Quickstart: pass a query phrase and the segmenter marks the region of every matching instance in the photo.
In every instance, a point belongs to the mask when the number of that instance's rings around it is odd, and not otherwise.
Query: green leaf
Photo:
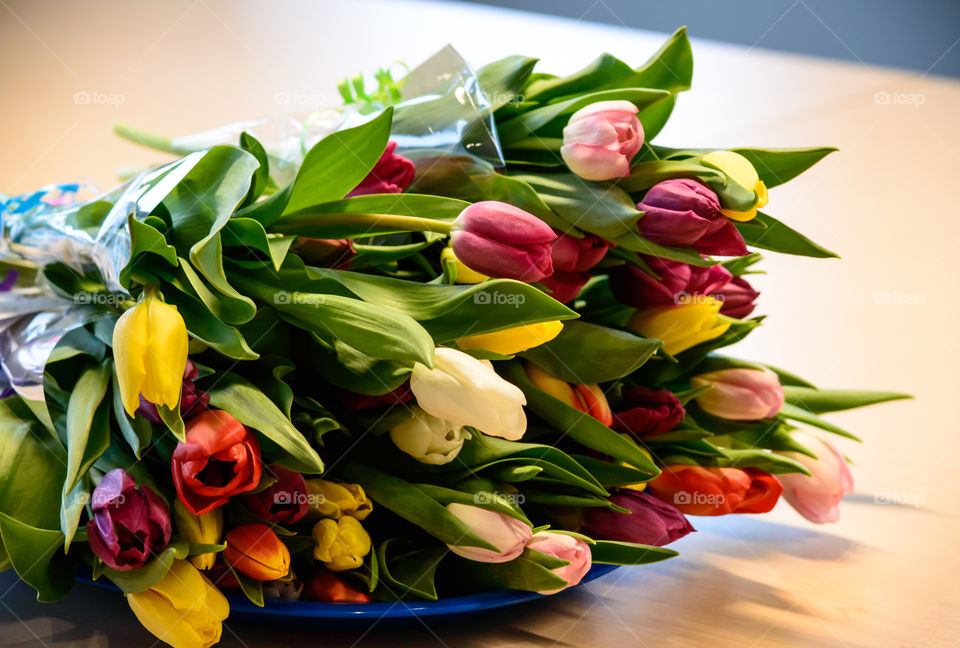
[[[464,504],[502,513],[522,521],[527,524],[533,526],[514,500],[500,493],[480,490],[466,492],[433,484],[417,483],[412,485],[443,505],[454,503]]]
[[[611,488],[644,482],[650,479],[649,472],[641,471],[629,466],[607,460],[603,460],[585,455],[574,455],[573,458],[592,474],[605,488]]]
[[[241,590],[251,603],[259,607],[264,607],[263,588],[263,583],[248,576],[234,569],[230,564],[225,562],[228,569],[240,585]]]
[[[477,75],[481,88],[491,104],[491,110],[496,110],[500,107],[518,99],[522,101],[522,97],[518,96],[538,61],[537,59],[514,55],[489,63],[478,70]]]
[[[566,77],[537,78],[530,81],[523,92],[524,99],[543,102],[560,97],[577,94],[582,94],[605,85],[612,85],[632,75],[634,71],[628,64],[609,54],[605,53],[584,68]]]
[[[309,443],[272,401],[257,388],[235,373],[227,373],[218,377],[216,384],[209,389],[210,406],[225,410],[243,424],[256,430],[262,435],[276,444],[289,454],[289,460],[279,462],[291,469],[312,474],[321,474],[325,468],[319,456]]]
[[[75,578],[75,570],[71,568],[71,562],[60,550],[64,542],[64,535],[59,531],[38,528],[24,523],[4,513],[0,513],[0,539],[8,555],[12,566],[20,578],[38,592],[37,599],[41,602],[51,602],[63,598],[72,588]]]
[[[880,403],[914,398],[910,395],[896,392],[853,390],[820,390],[809,387],[785,384],[784,391],[786,402],[816,414],[852,409]]]
[[[243,201],[243,205],[251,204],[257,200],[270,183],[269,160],[266,151],[262,145],[255,137],[245,131],[241,133],[239,143],[241,148],[251,154],[257,161],[259,166],[253,177],[249,191]]]
[[[118,570],[104,566],[101,573],[126,594],[143,592],[154,586],[167,574],[175,559],[187,558],[188,544],[181,540],[170,544],[153,558],[141,567],[125,571]]]
[[[73,490],[80,478],[103,452],[109,444],[109,429],[107,416],[98,414],[99,406],[105,395],[112,371],[112,363],[104,362],[99,365],[89,367],[84,370],[71,393],[67,413],[67,471],[63,486],[63,497]]]
[[[533,560],[521,556],[511,561],[497,564],[462,561],[462,567],[466,581],[472,585],[485,591],[496,589],[510,589],[528,591],[550,591],[564,588],[569,584],[565,579]]]
[[[131,214],[128,218],[128,223],[131,239],[131,248],[129,260],[122,269],[119,276],[120,283],[125,286],[129,286],[129,278],[130,274],[139,261],[142,254],[153,254],[166,261],[169,265],[175,267],[179,264],[175,248],[167,243],[166,239],[161,232],[146,222],[138,220]]]
[[[408,594],[422,600],[438,600],[435,582],[435,575],[438,565],[448,552],[444,547],[432,547],[411,551],[392,557],[389,550],[392,546],[409,544],[409,541],[399,538],[392,538],[381,543],[377,550],[377,558],[381,587],[393,598],[401,599]]]
[[[120,432],[132,450],[137,460],[141,459],[141,451],[149,446],[152,440],[152,427],[149,421],[142,416],[130,418],[124,409],[117,376],[115,372],[111,372],[113,417]]]
[[[795,405],[786,402],[780,410],[779,416],[792,420],[814,426],[826,431],[858,441],[862,441],[859,437],[821,418],[815,414]]]
[[[693,55],[690,43],[686,33],[686,27],[681,27],[674,32],[654,55],[635,71],[637,76],[621,81],[642,87],[660,88],[674,93],[688,90],[692,84],[693,66]]]
[[[592,560],[595,564],[631,565],[655,563],[679,555],[676,551],[666,548],[619,541],[597,540],[595,544],[591,546]]]
[[[251,349],[244,338],[237,329],[224,323],[215,317],[203,303],[195,296],[181,288],[179,291],[166,291],[163,296],[166,302],[176,306],[184,320],[188,331],[191,335],[226,356],[238,360],[253,360],[258,358],[258,354]]]
[[[744,156],[752,163],[762,181],[770,188],[783,184],[804,172],[825,157],[838,149],[831,147],[814,147],[813,148],[779,149],[737,148],[731,150]]]
[[[555,377],[568,382],[583,384],[606,382],[621,378],[632,373],[646,362],[662,345],[660,341],[640,337],[628,332],[581,321],[565,322],[563,329],[556,338],[523,353],[522,357],[533,362]]]
[[[737,228],[748,245],[781,253],[819,258],[840,258],[837,254],[815,243],[806,237],[781,222],[766,214],[758,212],[756,217],[757,221],[765,225],[763,229],[752,227],[747,223],[736,223]]]

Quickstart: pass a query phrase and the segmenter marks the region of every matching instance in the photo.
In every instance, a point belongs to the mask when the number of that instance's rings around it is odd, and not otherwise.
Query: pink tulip
[[[407,189],[415,177],[415,166],[412,161],[396,153],[397,143],[391,141],[374,167],[359,185],[348,193],[348,197],[372,194],[395,193],[400,193]]]
[[[552,297],[563,304],[574,299],[592,276],[588,271],[601,261],[612,244],[589,233],[578,239],[564,233],[558,233],[558,237],[552,244],[552,252],[553,274],[540,281],[550,292]]]
[[[519,556],[532,536],[532,530],[526,523],[504,514],[473,506],[456,503],[447,504],[447,510],[466,525],[473,534],[496,547],[499,551],[478,547],[455,545],[448,545],[449,549],[456,554],[466,559],[480,562],[495,563],[509,562]]]
[[[538,281],[552,274],[551,244],[557,237],[551,228],[539,219],[525,211],[511,205],[495,201],[481,201],[469,206],[458,216],[453,225],[451,235],[452,248],[456,258],[470,269],[490,277],[514,279],[530,283]]]
[[[553,573],[567,580],[567,585],[559,589],[539,591],[542,595],[554,594],[566,588],[577,585],[589,570],[592,564],[592,557],[589,545],[582,539],[567,535],[548,531],[542,531],[533,535],[526,547],[553,557],[568,561],[571,564],[552,569]]]
[[[831,444],[816,436],[800,432],[793,432],[792,437],[816,454],[817,459],[797,453],[780,453],[801,463],[811,472],[811,477],[796,472],[777,476],[784,488],[783,496],[797,512],[807,519],[815,523],[836,522],[839,518],[839,504],[844,494],[853,492],[853,477],[847,462],[840,452]]]
[[[585,179],[597,181],[608,180],[629,175],[631,160],[641,148],[644,138],[643,128],[636,115],[638,109],[630,102],[622,100],[593,103],[575,112],[571,117],[563,131],[563,143],[561,155],[568,168],[577,175]]]
[[[696,401],[700,408],[712,415],[731,420],[754,420],[772,417],[778,413],[784,404],[784,396],[783,389],[776,374],[768,369],[735,368],[715,371],[696,376],[691,379],[691,387],[711,386],[710,390],[697,397]]]

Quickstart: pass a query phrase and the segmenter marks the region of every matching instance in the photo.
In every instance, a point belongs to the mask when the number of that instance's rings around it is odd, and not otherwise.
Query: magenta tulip
[[[550,227],[534,216],[512,205],[495,201],[482,201],[468,207],[456,218],[451,232],[452,248],[457,259],[472,270],[491,277],[514,279],[527,282],[535,282],[551,275],[553,271],[550,245],[557,237]]]
[[[552,297],[562,303],[567,303],[576,297],[592,276],[588,271],[596,265],[605,255],[611,243],[589,233],[578,239],[564,233],[559,233],[557,239],[553,242],[551,255],[554,270],[552,275],[541,280],[542,284],[549,290]]]
[[[677,508],[647,493],[629,489],[624,489],[609,497],[610,502],[630,511],[628,515],[600,507],[592,507],[584,509],[584,531],[596,539],[610,540],[658,546],[664,546],[696,530]]]
[[[568,565],[555,568],[550,571],[567,581],[567,585],[557,589],[538,591],[539,594],[548,595],[557,593],[567,588],[579,584],[592,565],[592,556],[590,547],[584,540],[569,535],[548,531],[542,531],[533,535],[526,547],[555,558],[568,561]]]
[[[621,100],[593,103],[577,111],[572,115],[563,131],[563,143],[561,155],[568,168],[575,174],[585,179],[597,181],[608,180],[629,175],[631,160],[641,148],[644,138],[643,128],[636,115],[638,109],[631,102]]]
[[[371,194],[394,193],[401,193],[411,184],[415,175],[415,167],[412,161],[396,153],[397,143],[390,141],[381,157],[370,172],[359,185],[349,193],[347,197]]]
[[[780,453],[801,463],[811,472],[810,476],[797,473],[777,475],[784,488],[783,496],[803,517],[815,523],[836,522],[840,517],[839,504],[844,495],[853,491],[853,477],[847,461],[836,447],[819,437],[801,432],[793,432],[792,437],[817,455],[817,459],[798,453],[788,452]]]
[[[106,565],[116,570],[125,571],[143,566],[152,556],[164,548],[170,540],[172,528],[169,510],[165,502],[146,485],[138,487],[134,481],[123,469],[117,468],[107,473],[93,492],[91,504],[93,516],[87,524],[88,541],[91,549]]]
[[[622,392],[622,399],[619,412],[614,413],[612,426],[616,431],[627,434],[639,439],[653,437],[668,432],[676,427],[685,416],[685,409],[675,395],[670,390],[657,390],[640,387],[625,387]]]
[[[702,374],[691,378],[691,386],[695,388],[705,386],[712,388],[697,397],[696,402],[705,412],[718,417],[733,420],[754,420],[772,417],[778,413],[784,404],[784,392],[776,374],[769,369],[731,368]]]
[[[739,319],[743,319],[751,314],[755,307],[755,300],[759,297],[759,293],[742,277],[734,277],[726,284],[720,288],[711,292],[711,295],[722,301],[723,305],[720,312],[725,315]]]

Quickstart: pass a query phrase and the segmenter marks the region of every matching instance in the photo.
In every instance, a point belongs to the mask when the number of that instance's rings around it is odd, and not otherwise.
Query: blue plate
[[[442,599],[435,601],[407,601],[401,603],[381,602],[362,604],[342,603],[317,603],[294,601],[270,601],[262,608],[255,605],[243,596],[228,595],[232,619],[243,618],[266,621],[271,617],[306,620],[337,619],[342,620],[375,621],[381,619],[399,619],[432,616],[460,615],[485,611],[545,598],[541,595],[533,592],[510,590],[498,590],[483,593]],[[584,583],[605,575],[618,567],[614,565],[594,565],[580,582]],[[80,581],[102,588],[119,591],[114,585],[105,579],[94,581],[84,576],[79,576]]]

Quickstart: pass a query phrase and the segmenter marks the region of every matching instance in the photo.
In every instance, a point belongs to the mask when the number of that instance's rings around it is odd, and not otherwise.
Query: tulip
[[[261,581],[277,580],[286,577],[290,570],[290,554],[288,549],[267,524],[257,522],[245,524],[234,528],[227,533],[226,540],[227,545],[223,552],[224,558],[231,567],[249,577]]]
[[[307,479],[311,517],[323,516],[337,519],[344,515],[353,517],[359,520],[363,520],[372,512],[373,504],[367,497],[362,487],[358,484],[341,483],[319,479]]]
[[[511,561],[520,555],[532,537],[532,531],[529,525],[505,514],[473,506],[450,502],[446,507],[448,511],[460,520],[472,533],[498,549],[496,550],[469,546],[447,545],[452,552],[468,560],[490,563],[499,563]]]
[[[723,468],[679,464],[665,466],[659,476],[647,484],[650,493],[688,515],[716,516],[732,513],[764,513],[772,510],[783,490],[782,484],[773,476],[756,468]]]
[[[640,149],[644,140],[644,130],[636,115],[638,108],[626,100],[596,102],[580,109],[572,115],[563,131],[563,143],[561,155],[568,168],[575,174],[587,180],[601,181],[628,176],[630,171],[630,162]]]
[[[562,232],[552,245],[552,259],[554,270],[552,275],[541,280],[542,285],[546,287],[554,299],[562,303],[566,303],[574,299],[592,276],[588,271],[596,265],[605,255],[611,244],[596,236],[586,233],[580,240]]]
[[[612,427],[619,432],[628,434],[639,439],[653,437],[671,431],[682,421],[686,413],[685,408],[670,390],[655,390],[642,387],[625,387],[622,391],[622,410],[613,415]]]
[[[777,477],[784,487],[783,496],[797,512],[807,519],[815,523],[836,522],[840,517],[839,502],[845,494],[853,492],[853,477],[846,460],[836,447],[819,437],[801,432],[793,432],[792,437],[817,455],[817,460],[799,453],[789,452],[780,453],[801,463],[811,472],[810,476],[799,473],[782,474]]]
[[[641,310],[634,314],[628,322],[628,327],[646,337],[661,340],[665,351],[673,355],[720,336],[730,327],[731,321],[718,316],[722,303],[710,297],[700,298],[684,302],[672,308],[660,308]]]
[[[117,468],[107,473],[93,492],[91,506],[93,516],[87,524],[88,541],[91,549],[106,565],[116,570],[125,571],[139,567],[168,544],[172,531],[169,511],[164,501],[151,489],[145,485],[138,487],[133,480],[123,469]]]
[[[414,163],[410,160],[396,153],[397,143],[390,141],[381,157],[370,172],[359,185],[348,193],[348,197],[372,194],[401,193],[412,183],[416,171]]]
[[[554,320],[535,324],[522,324],[518,326],[496,332],[476,335],[463,338],[457,340],[457,345],[464,349],[481,349],[504,355],[511,355],[522,352],[545,343],[555,338],[561,331],[564,325],[559,321]]]
[[[637,543],[655,546],[664,546],[681,538],[695,530],[684,515],[677,508],[647,493],[628,489],[620,491],[608,498],[610,502],[631,512],[626,514],[600,507],[592,507],[584,509],[584,529],[590,536],[598,539]]]
[[[353,588],[342,579],[334,573],[320,567],[304,587],[303,598],[309,601],[316,602],[339,603],[369,603],[374,601],[373,597],[369,594]]]
[[[776,373],[768,369],[733,368],[715,371],[696,376],[691,379],[691,386],[695,388],[710,386],[709,390],[697,397],[696,402],[705,412],[718,417],[733,420],[754,420],[774,417],[784,405],[784,392]]]
[[[718,198],[712,190],[695,180],[680,178],[662,181],[649,189],[636,208],[644,213],[638,224],[641,235],[657,244],[673,246],[692,246],[702,237],[719,229],[725,222],[720,211],[721,206]]]
[[[552,275],[541,280],[540,284],[548,290],[551,297],[557,301],[564,304],[568,303],[577,297],[582,289],[592,276],[590,272],[567,272],[555,270]]]
[[[451,231],[451,246],[456,257],[472,270],[490,277],[515,279],[529,283],[539,281],[553,272],[550,243],[557,238],[552,229],[536,217],[516,207],[496,201],[482,201],[469,206],[454,221]]]
[[[538,591],[542,595],[548,595],[557,593],[567,588],[579,584],[592,565],[592,556],[590,547],[584,540],[569,535],[548,531],[542,531],[533,535],[527,546],[528,548],[553,557],[568,561],[569,565],[554,568],[550,571],[567,581],[567,585],[558,589]]]
[[[444,465],[454,460],[459,453],[465,440],[470,438],[470,434],[463,427],[429,415],[418,406],[411,407],[413,417],[396,425],[390,432],[391,441],[402,451],[422,463],[434,465]]]
[[[526,418],[523,407],[527,402],[521,390],[503,379],[495,372],[490,362],[476,359],[460,351],[443,347],[435,349],[434,368],[430,369],[420,363],[415,364],[411,374],[410,386],[421,408],[435,417],[463,426],[470,426],[488,435],[518,441],[526,431]]]
[[[441,251],[441,259],[445,261],[449,261],[454,264],[456,271],[456,275],[455,282],[459,284],[474,284],[481,283],[489,278],[488,276],[470,269],[457,258],[452,248],[448,246]]]
[[[205,410],[209,404],[209,394],[198,389],[194,382],[199,376],[199,371],[194,363],[188,359],[186,363],[182,380],[180,403],[180,412],[182,420],[187,420]],[[141,394],[140,399],[140,405],[135,414],[142,415],[154,424],[161,424],[162,420],[154,403],[150,402]]]
[[[613,421],[611,411],[605,395],[598,385],[594,384],[585,385],[565,382],[552,376],[533,363],[526,363],[525,370],[528,378],[534,386],[572,407],[592,416],[605,425],[610,425]]]
[[[218,508],[198,516],[187,510],[178,498],[173,504],[174,519],[179,532],[188,542],[198,544],[219,544],[223,530],[223,517],[222,510]],[[198,570],[209,570],[214,566],[217,554],[213,552],[191,556],[189,560]]]
[[[238,421],[224,410],[206,410],[186,423],[186,442],[179,442],[172,455],[172,477],[179,497],[185,508],[196,515],[201,515],[227,502],[231,496],[253,490],[258,486],[261,474],[260,451],[256,438]]]
[[[338,520],[328,519],[323,519],[316,523],[312,530],[312,535],[316,542],[314,550],[314,558],[323,563],[326,568],[332,571],[344,571],[361,567],[364,558],[371,550],[372,542],[368,533],[356,518],[349,516],[342,516]]]
[[[760,293],[753,288],[743,277],[734,277],[726,284],[712,293],[716,298],[722,300],[721,314],[738,319],[744,319],[752,313],[755,307],[755,301]]]
[[[114,360],[122,402],[127,413],[133,418],[140,405],[140,394],[149,402],[163,405],[174,410],[179,404],[188,350],[188,338],[186,326],[175,306],[168,305],[158,298],[156,290],[147,288],[138,303],[120,316],[114,328],[112,342]]]
[[[745,157],[732,151],[714,151],[701,156],[701,163],[720,171],[742,192],[753,195],[753,201],[744,210],[720,209],[723,215],[732,220],[742,222],[748,221],[756,217],[757,209],[764,207],[768,201],[767,189],[764,183],[760,180],[755,168]]]
[[[323,239],[303,237],[298,237],[291,248],[308,266],[339,269],[349,269],[352,259],[356,256],[356,252],[353,239]]]
[[[729,219],[724,219],[722,225],[715,230],[702,236],[692,247],[702,254],[722,256],[744,256],[748,251],[745,242],[740,232]]]
[[[302,474],[289,470],[278,465],[271,465],[267,471],[277,480],[266,488],[253,493],[242,496],[241,501],[251,512],[268,522],[281,525],[292,524],[298,521],[306,515],[309,509],[308,498],[309,493],[306,481]]]
[[[174,560],[166,575],[149,589],[141,592],[128,594],[127,600],[133,612],[144,627],[162,641],[176,648],[209,648],[220,641],[222,630],[222,621],[227,618],[229,611],[228,601],[212,583],[186,560]]]
[[[379,395],[370,395],[362,394],[341,389],[336,390],[340,400],[346,408],[354,412],[368,409],[394,405],[404,403],[412,399],[413,395],[409,387],[409,383],[404,383],[403,385],[385,394]]]

